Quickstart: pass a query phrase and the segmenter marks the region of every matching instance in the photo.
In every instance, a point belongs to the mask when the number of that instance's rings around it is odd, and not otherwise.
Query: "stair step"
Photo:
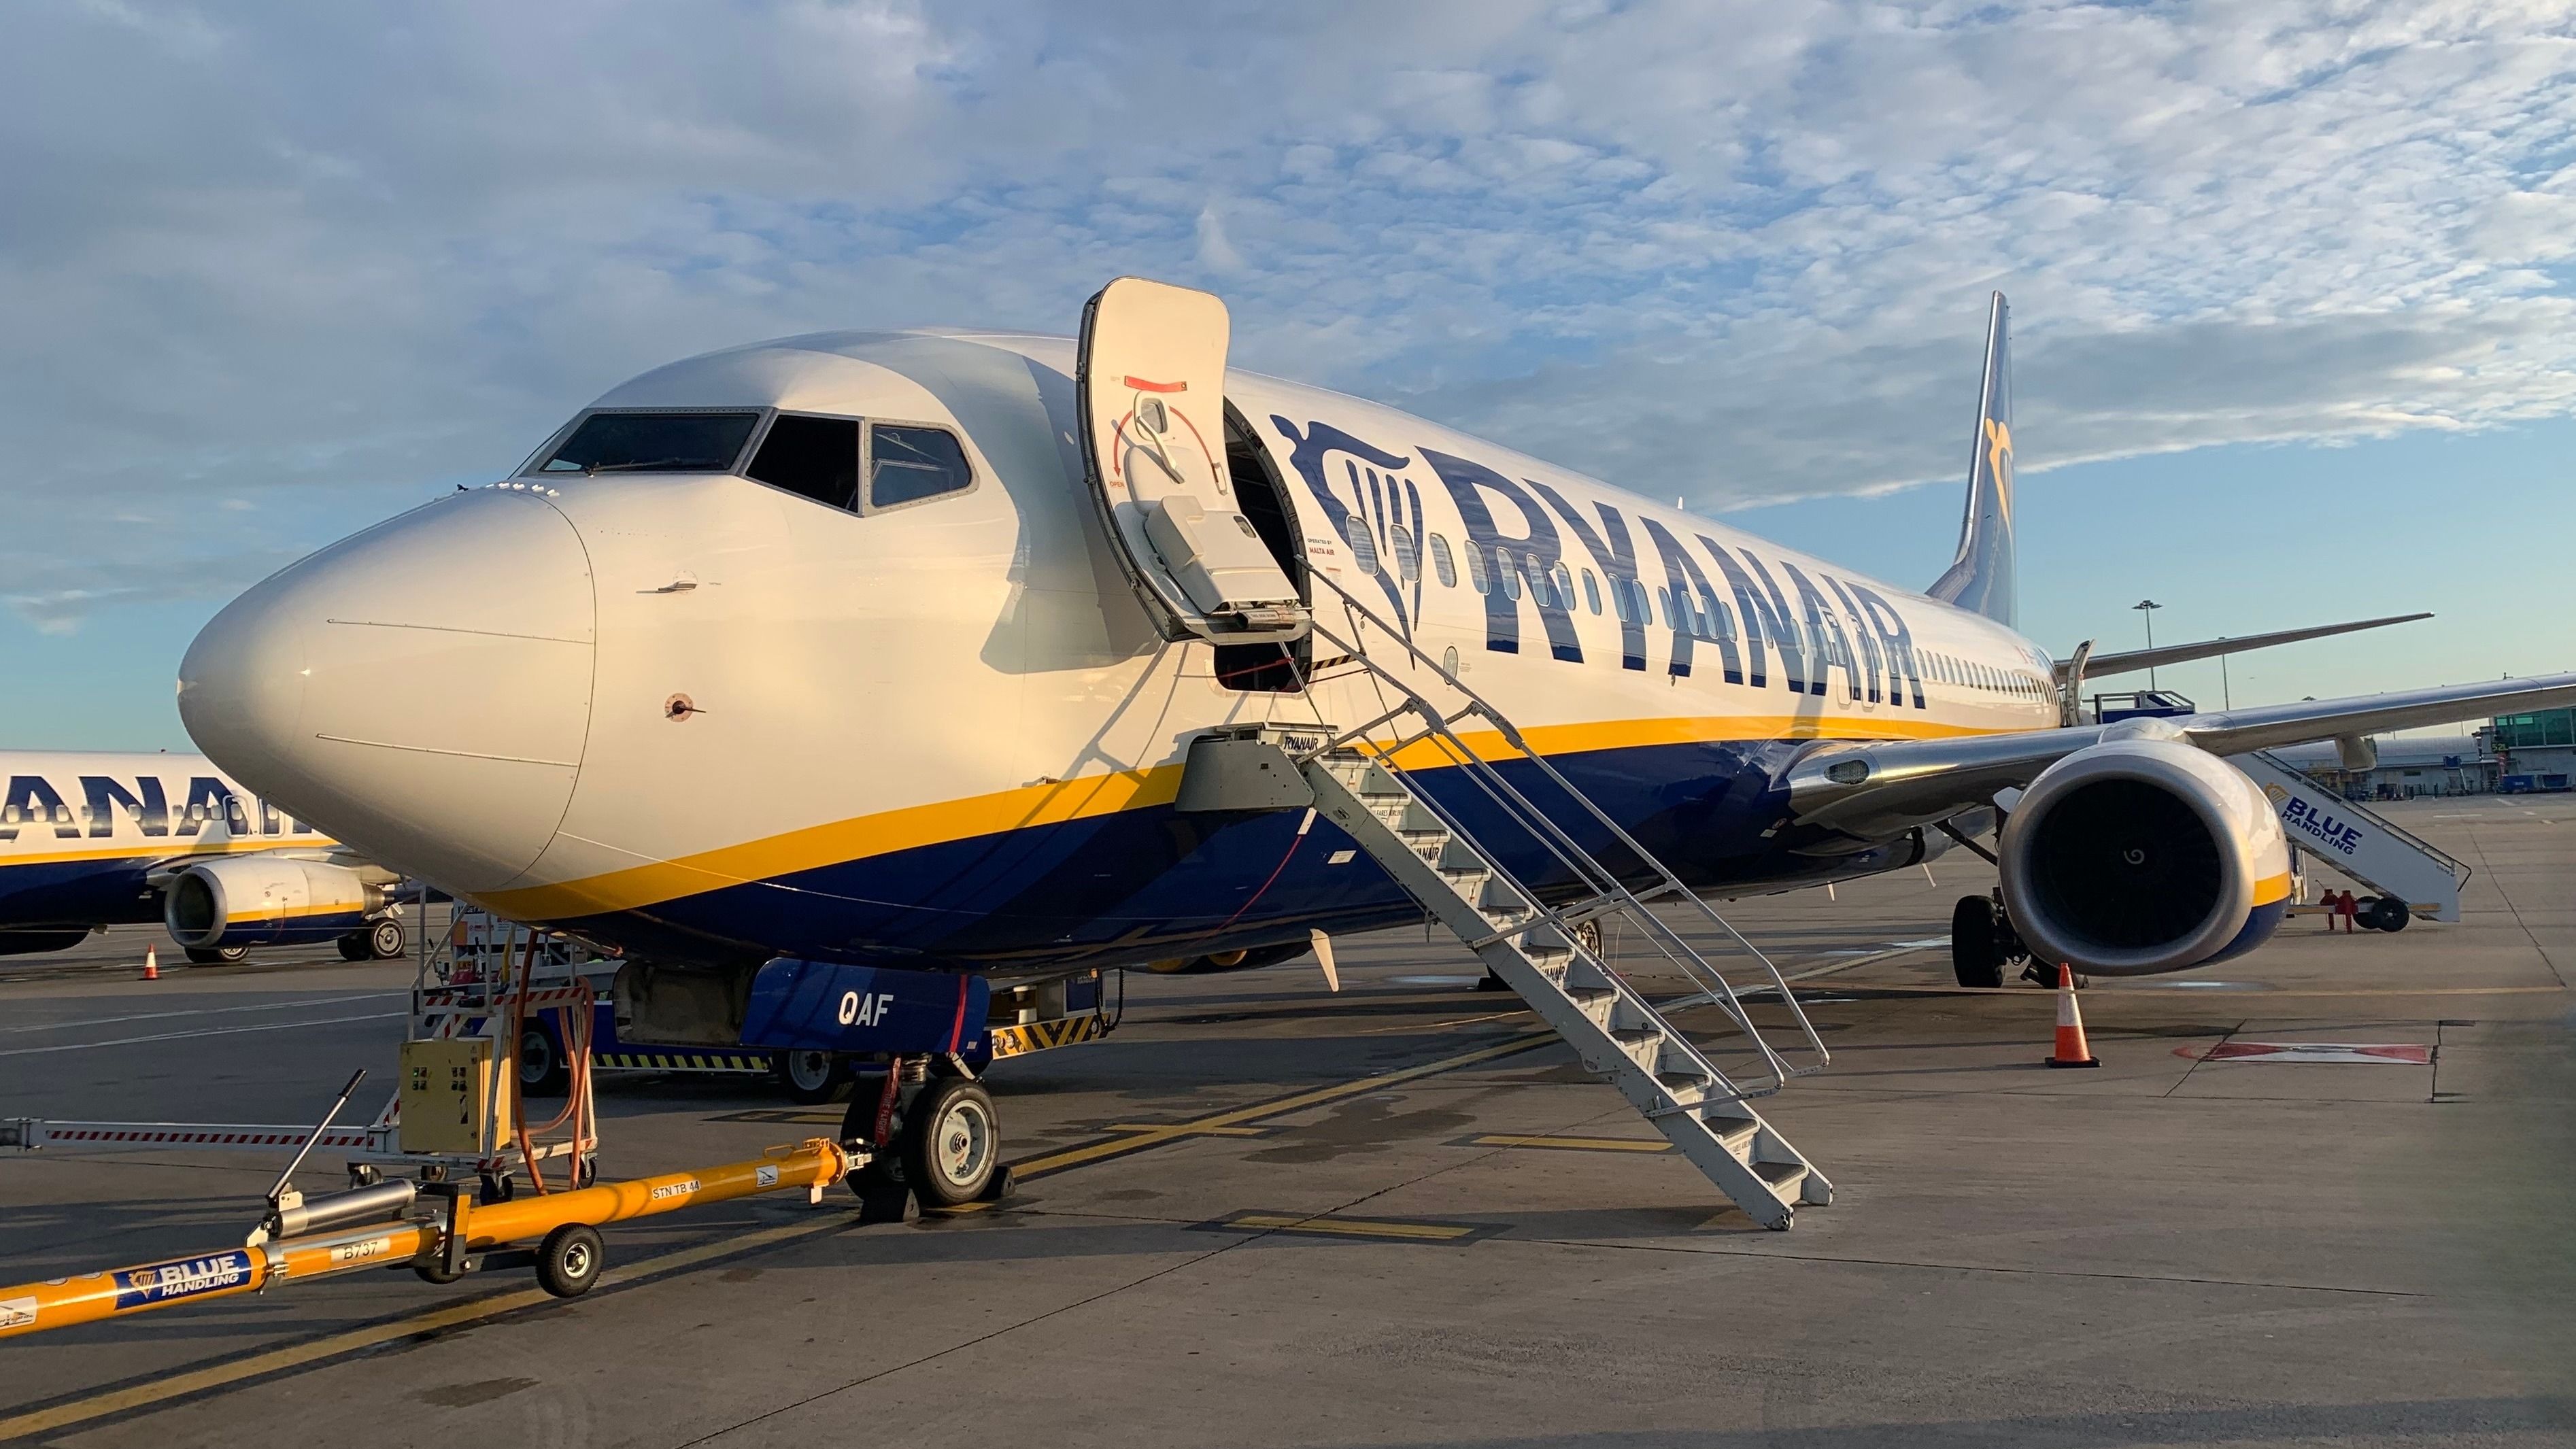
[[[1401,772],[1355,754],[1305,764],[1320,807],[1437,918],[1448,922],[1484,959],[1523,992],[1532,1007],[1575,1049],[1586,1068],[1617,1083],[1626,1097],[1671,1134],[1703,1171],[1761,1224],[1776,1229],[1789,1227],[1794,1203],[1829,1203],[1832,1186],[1740,1099],[1741,1093],[1689,1037],[1675,1028],[1623,978],[1580,946],[1559,912],[1548,915],[1494,867],[1498,858],[1485,844],[1447,826]],[[1619,902],[1595,898],[1570,909],[1608,914]],[[1684,947],[1686,967],[1713,976],[1716,970]],[[1605,867],[1578,857],[1572,862],[1578,874]],[[1694,1130],[1684,1130],[1668,1118],[1687,1115]]]
[[[1379,763],[1370,762],[1361,776],[1355,794],[1365,801],[1375,799],[1395,797],[1410,800],[1412,793]]]
[[[1804,1162],[1756,1162],[1749,1165],[1755,1175],[1760,1178],[1776,1193],[1785,1199],[1793,1196],[1811,1171]]]
[[[1418,800],[1408,796],[1400,809],[1395,812],[1395,819],[1390,822],[1400,834],[1448,833],[1448,828],[1438,815]]]
[[[1453,836],[1444,844],[1441,858],[1438,863],[1443,871],[1463,871],[1472,870],[1490,872],[1490,864],[1483,856],[1463,842]]]

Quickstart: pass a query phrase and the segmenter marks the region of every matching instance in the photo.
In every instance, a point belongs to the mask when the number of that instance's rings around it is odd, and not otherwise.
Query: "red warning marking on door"
[[[2241,1042],[2224,1042],[2204,1050],[2188,1047],[2176,1049],[2176,1054],[2187,1058],[2212,1061],[2271,1061],[2428,1065],[2433,1051],[2429,1044],[2374,1044],[2306,1042]]]
[[[1184,381],[1168,383],[1159,383],[1128,375],[1123,380],[1125,386],[1136,390],[1157,393],[1178,393],[1186,391],[1188,384]]]

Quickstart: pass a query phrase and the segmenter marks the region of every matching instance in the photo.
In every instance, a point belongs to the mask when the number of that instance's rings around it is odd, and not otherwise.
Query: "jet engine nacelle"
[[[194,863],[179,871],[164,892],[164,920],[173,939],[187,949],[274,945],[331,940],[363,927],[368,917],[386,905],[382,890],[365,882],[356,871],[329,864],[268,855],[250,855]]]
[[[2138,975],[2182,970],[2248,951],[2269,937],[2285,916],[2290,894],[2290,854],[2277,817],[2259,787],[2229,764],[2177,739],[2149,737],[2113,738],[2069,755],[2040,774],[2012,808],[2000,844],[2001,885],[2011,921],[2038,960],[2103,975]]]

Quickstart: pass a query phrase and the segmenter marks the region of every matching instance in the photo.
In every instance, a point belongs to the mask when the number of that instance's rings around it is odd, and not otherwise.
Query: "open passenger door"
[[[1306,634],[1310,619],[1296,589],[1233,495],[1227,459],[1223,385],[1231,322],[1223,302],[1212,294],[1124,276],[1105,286],[1085,307],[1076,375],[1087,481],[1124,568],[1169,640],[1198,638],[1227,644],[1293,640]]]

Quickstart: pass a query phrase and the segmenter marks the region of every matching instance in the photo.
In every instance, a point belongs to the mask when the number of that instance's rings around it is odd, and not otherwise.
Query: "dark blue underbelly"
[[[82,926],[152,922],[160,919],[159,898],[144,883],[153,857],[0,864],[0,929],[45,925]]]
[[[1320,818],[1300,840],[1301,813],[1184,814],[1160,805],[873,856],[620,912],[557,923],[654,959],[720,961],[783,955],[871,964],[1013,973],[1120,964],[1301,941],[1315,928],[1337,934],[1419,921],[1422,910],[1363,854],[1335,863],[1354,843]],[[1705,890],[1847,876],[1885,868],[1889,852],[1824,860],[1790,855],[1765,834],[1784,814],[1776,770],[1795,746],[1770,742],[1657,746],[1552,756],[1550,761],[1693,887]],[[1413,773],[1521,878],[1544,891],[1569,879],[1524,831],[1493,827],[1500,811],[1457,769]],[[1514,760],[1498,767],[1607,864],[1633,862],[1599,824],[1558,797],[1533,766]]]

